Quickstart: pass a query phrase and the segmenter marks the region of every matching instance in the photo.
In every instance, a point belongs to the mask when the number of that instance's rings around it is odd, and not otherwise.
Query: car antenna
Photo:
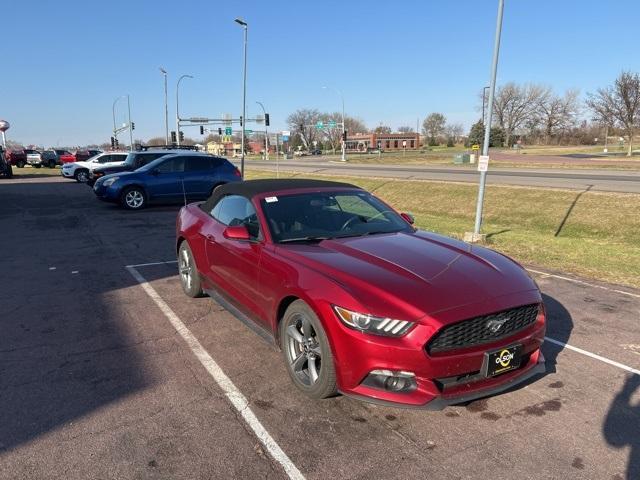
[[[186,193],[184,183],[184,177],[181,177],[182,190],[183,190],[184,205],[185,207],[187,206]]]

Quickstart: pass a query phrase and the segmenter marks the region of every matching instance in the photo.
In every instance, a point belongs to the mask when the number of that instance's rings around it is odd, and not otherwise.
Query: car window
[[[102,155],[98,160],[99,163],[107,163],[112,161],[112,155]]]
[[[185,158],[185,172],[189,172],[202,171],[210,170],[212,166],[211,163],[211,157],[205,156],[190,156]]]
[[[178,156],[171,158],[167,159],[159,164],[155,169],[160,173],[176,173],[184,171],[184,166],[185,160],[183,156]]]
[[[230,195],[222,198],[212,210],[211,215],[216,219],[225,225],[232,226],[245,225],[251,238],[255,239],[259,238],[260,234],[259,224],[257,219],[257,215],[252,203],[247,198],[236,195]]]

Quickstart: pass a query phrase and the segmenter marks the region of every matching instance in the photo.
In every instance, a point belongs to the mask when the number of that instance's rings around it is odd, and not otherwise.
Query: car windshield
[[[413,231],[413,229],[404,219],[375,197],[365,191],[333,191],[283,195],[275,197],[267,197],[262,200],[262,208],[274,240],[276,243],[315,242],[327,239],[342,238],[405,231]]]

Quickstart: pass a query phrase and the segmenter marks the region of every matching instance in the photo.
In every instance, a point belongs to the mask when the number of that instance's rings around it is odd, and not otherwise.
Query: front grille
[[[538,303],[519,307],[488,315],[481,316],[446,326],[436,333],[427,346],[428,353],[432,353],[474,346],[495,341],[508,336],[533,324],[536,320],[538,312]],[[499,329],[493,331],[487,326],[492,320],[495,324],[503,322]]]

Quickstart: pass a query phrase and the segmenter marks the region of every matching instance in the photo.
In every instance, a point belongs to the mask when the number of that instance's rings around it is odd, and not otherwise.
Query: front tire
[[[89,180],[89,175],[88,171],[84,169],[80,169],[75,172],[74,176],[76,181],[80,183],[85,183]]]
[[[295,386],[309,397],[315,399],[321,399],[334,396],[337,391],[335,367],[332,353],[329,342],[321,322],[311,308],[303,300],[296,300],[287,309],[279,326],[280,345],[282,350],[287,370]]]
[[[120,198],[122,206],[128,209],[133,210],[139,210],[146,206],[146,196],[143,190],[140,187],[135,186],[129,187],[124,190]]]
[[[19,168],[23,168],[25,165],[26,164],[22,161],[18,161],[16,164],[17,167]]]
[[[183,241],[180,246],[178,252],[178,266],[181,285],[184,292],[187,296],[194,298],[202,297],[204,293],[202,289],[200,279],[193,254],[187,242],[188,241]]]
[[[48,168],[51,168],[52,169],[56,167],[56,162],[52,160],[48,162]]]
[[[42,165],[40,164],[37,164],[33,165],[33,166],[38,169],[41,168]]]

